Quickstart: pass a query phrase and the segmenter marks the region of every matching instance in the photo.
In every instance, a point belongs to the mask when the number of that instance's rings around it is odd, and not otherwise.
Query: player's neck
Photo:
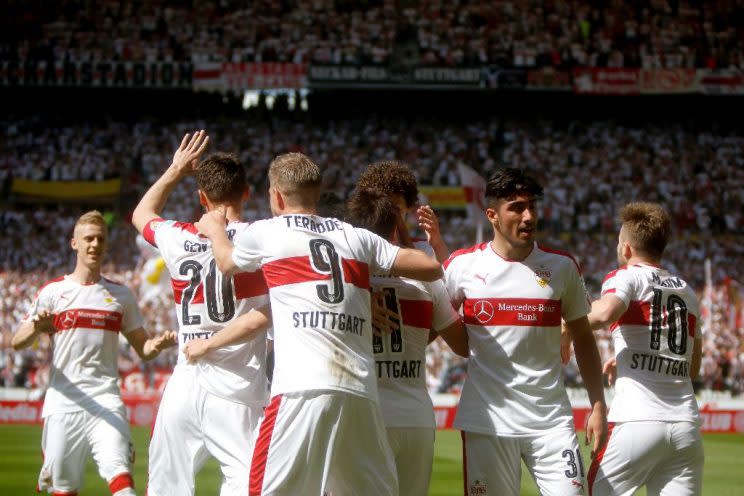
[[[657,267],[661,266],[661,259],[652,259],[648,257],[645,257],[637,255],[632,255],[627,261],[627,266],[638,265],[647,265]]]
[[[100,266],[96,267],[89,267],[78,262],[75,269],[68,277],[75,282],[85,285],[89,284],[93,284],[99,281],[101,277],[101,270]]]
[[[224,210],[226,219],[229,222],[236,222],[241,220],[242,214],[242,205],[234,205],[227,204],[223,205],[215,206],[214,209]]]
[[[496,236],[490,244],[491,249],[499,256],[504,259],[511,261],[522,261],[530,255],[534,247],[533,242],[528,246],[516,246],[503,239]]]

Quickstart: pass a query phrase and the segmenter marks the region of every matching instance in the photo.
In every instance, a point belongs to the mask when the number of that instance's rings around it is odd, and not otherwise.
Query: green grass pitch
[[[40,450],[41,428],[37,426],[14,426],[2,425],[0,429],[0,496],[14,496],[35,494],[36,481],[41,461]],[[705,438],[705,451],[704,494],[715,496],[739,496],[744,494],[744,434],[706,434]],[[439,431],[437,435],[435,457],[430,496],[450,496],[463,494],[460,435],[458,431]],[[143,495],[146,481],[147,449],[149,429],[134,427],[133,437],[136,447],[135,482],[138,493]],[[218,494],[220,479],[219,469],[214,462],[210,462],[197,477],[197,496],[210,496]],[[85,476],[86,484],[79,496],[97,496],[109,494],[107,486],[99,477],[93,463],[89,462]],[[522,495],[538,496],[538,491],[523,466],[522,483]],[[584,450],[585,466],[589,466],[588,450]]]

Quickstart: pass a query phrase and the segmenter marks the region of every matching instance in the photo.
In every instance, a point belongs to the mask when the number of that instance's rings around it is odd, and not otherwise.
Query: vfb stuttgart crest
[[[489,322],[493,318],[495,311],[492,303],[486,300],[478,300],[473,307],[473,313],[476,319],[482,324]]]
[[[540,287],[544,288],[548,285],[550,281],[552,276],[552,272],[548,269],[544,267],[540,267],[534,270],[537,283]]]

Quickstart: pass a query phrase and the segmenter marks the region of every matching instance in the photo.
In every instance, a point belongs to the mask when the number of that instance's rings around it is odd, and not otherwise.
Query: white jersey
[[[42,416],[83,410],[96,411],[102,407],[113,410],[121,406],[117,358],[119,332],[126,334],[143,326],[143,321],[132,292],[127,287],[104,278],[93,284],[79,284],[66,275],[48,282],[40,289],[28,312],[29,317],[44,311],[53,313],[56,332],[52,337],[53,356]]]
[[[470,351],[467,378],[464,385],[454,425],[461,430],[503,436],[537,435],[547,429],[559,427],[573,428],[572,410],[563,383],[560,355],[561,319],[571,321],[587,315],[590,307],[578,265],[569,255],[535,246],[527,258],[519,262],[504,259],[494,252],[489,242],[454,252],[445,263],[445,285],[456,308],[462,307],[463,319],[467,327]]]
[[[699,304],[694,291],[685,281],[661,268],[643,264],[638,264],[621,268],[609,273],[603,282],[602,295],[613,294],[625,303],[627,310],[611,328],[617,362],[616,392],[607,418],[614,422],[643,420],[682,421],[698,422],[700,418],[690,376],[694,340],[702,338],[699,326]]]
[[[435,428],[432,402],[426,387],[425,354],[430,330],[443,330],[459,318],[451,304],[441,279],[430,284],[405,278],[375,276],[372,280],[374,291],[384,291],[387,308],[401,315],[400,330],[373,337],[373,348],[375,355],[377,379],[381,408],[386,427],[414,427]]]
[[[397,255],[398,248],[374,234],[334,219],[311,215],[295,214],[259,221],[234,236],[233,262],[243,270],[255,270],[261,266],[269,289],[274,327],[275,364],[271,395],[312,390],[336,390],[356,394],[377,401],[377,394],[372,347],[370,295],[370,274],[389,272]]]
[[[241,315],[268,304],[268,291],[261,271],[239,272],[227,278],[217,269],[209,240],[201,236],[193,224],[155,219],[148,223],[143,232],[145,239],[159,249],[170,273],[179,326],[178,353],[178,367],[188,366],[182,349],[188,341],[195,338],[207,338],[227,325]],[[265,366],[266,362],[266,335],[264,331],[247,342],[227,346],[214,351],[195,364],[198,380],[207,391],[222,398],[243,403],[265,402],[268,390]],[[229,237],[246,230],[249,223],[234,222],[225,226]]]

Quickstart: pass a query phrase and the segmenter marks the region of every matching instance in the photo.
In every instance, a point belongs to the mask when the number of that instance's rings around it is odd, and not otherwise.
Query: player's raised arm
[[[208,145],[209,139],[204,130],[199,130],[192,135],[186,134],[174,155],[172,163],[164,173],[147,191],[133,212],[132,223],[141,234],[149,222],[159,216],[163,209],[168,197],[180,180],[184,177],[193,173],[197,165],[199,158]]]
[[[405,248],[400,248],[391,269],[390,274],[394,276],[399,276],[424,281],[434,281],[441,278],[443,274],[441,266],[437,260],[431,257],[421,250]]]
[[[174,331],[167,331],[154,337],[150,337],[144,329],[140,327],[130,332],[125,334],[126,339],[135,350],[139,357],[143,360],[151,360],[155,358],[164,350],[177,344],[177,333]]]
[[[450,256],[450,252],[441,234],[439,221],[437,216],[429,205],[425,205],[417,208],[417,214],[419,226],[423,229],[426,234],[428,242],[432,248],[438,261],[443,264]]]
[[[254,309],[249,312],[242,315],[227,326],[215,333],[208,339],[193,339],[186,344],[184,348],[184,354],[189,362],[193,362],[201,358],[213,350],[250,340],[258,333],[265,330],[270,326],[272,321],[270,310],[270,306],[267,305],[258,309]]]
[[[210,239],[213,253],[218,269],[225,274],[230,274],[237,268],[232,256],[234,248],[225,230],[226,220],[225,213],[220,210],[213,210],[204,214],[196,224],[196,226],[200,233]]]

